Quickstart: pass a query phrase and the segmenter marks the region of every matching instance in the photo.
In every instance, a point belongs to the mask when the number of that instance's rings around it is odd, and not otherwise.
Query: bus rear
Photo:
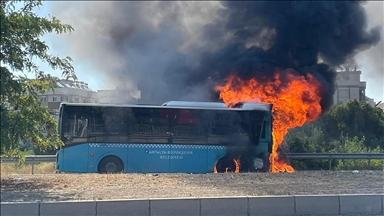
[[[121,172],[134,173],[198,173],[229,172],[269,171],[269,155],[272,149],[272,119],[270,106],[231,109],[218,106],[213,107],[171,105],[157,106],[128,106],[84,104],[62,104],[60,108],[60,116],[59,125],[60,135],[65,145],[58,153],[57,170],[63,172],[82,172],[117,173]]]

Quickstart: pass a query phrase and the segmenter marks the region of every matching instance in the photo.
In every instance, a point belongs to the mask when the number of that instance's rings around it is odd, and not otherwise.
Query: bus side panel
[[[62,163],[63,165],[63,149],[61,149],[57,152],[56,157],[56,169],[58,172],[62,172],[63,167]]]
[[[128,144],[116,143],[92,143],[90,144],[89,144],[89,171],[92,172],[98,172],[98,167],[99,163],[104,157],[109,156],[115,156],[119,158],[120,158],[123,163],[125,172],[127,169]],[[94,156],[90,156],[92,154]]]
[[[224,146],[207,146],[207,166],[206,173],[213,173],[216,162],[227,153],[227,148]]]
[[[88,172],[89,146],[88,144],[80,144],[78,145],[72,146],[64,148],[63,149],[62,153],[63,159],[61,166],[62,166],[61,171],[66,172]]]
[[[206,146],[202,145],[184,145],[172,144],[170,150],[170,154],[169,158],[170,162],[170,173],[205,173],[207,169],[207,150]]]
[[[128,172],[151,173],[165,173],[169,172],[170,160],[169,161],[170,148],[170,144],[130,144],[128,152],[128,161],[127,170]]]

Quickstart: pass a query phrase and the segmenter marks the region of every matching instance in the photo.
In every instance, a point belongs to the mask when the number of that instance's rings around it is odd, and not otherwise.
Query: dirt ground
[[[350,171],[299,171],[294,173],[271,173],[209,174],[120,174],[109,175],[89,174],[40,174],[36,175],[16,174],[1,175],[1,202],[38,201],[90,200],[123,199],[152,198],[193,197],[232,196],[282,195],[327,194],[384,194],[384,171],[361,171],[357,174]]]

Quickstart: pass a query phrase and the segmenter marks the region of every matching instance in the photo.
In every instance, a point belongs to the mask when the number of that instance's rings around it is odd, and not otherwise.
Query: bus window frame
[[[248,140],[256,146],[261,141],[266,141],[269,133],[266,126],[268,123],[266,119],[267,112],[263,111],[251,111],[247,110],[241,111],[220,110],[198,109],[158,107],[159,108],[149,107],[121,107],[85,106],[67,106],[63,104],[60,109],[59,119],[60,130],[59,128],[60,137],[66,146],[71,145],[80,144],[86,142],[101,142],[96,139],[105,136],[104,142],[116,142],[107,139],[112,135],[105,132],[96,135],[96,138],[91,131],[88,132],[86,137],[72,137],[75,138],[80,138],[78,142],[68,143],[64,136],[65,132],[64,124],[69,121],[69,112],[77,113],[76,109],[90,109],[87,116],[88,120],[88,130],[90,130],[93,122],[96,118],[94,113],[90,110],[97,110],[100,112],[105,113],[105,108],[113,110],[109,112],[114,114],[113,109],[121,109],[124,113],[123,117],[124,117],[123,123],[124,129],[116,135],[127,139],[127,144],[131,144],[133,142],[129,141],[133,134],[127,129],[132,126],[133,119],[136,119],[135,109],[145,113],[145,110],[151,110],[150,113],[156,110],[159,116],[155,118],[161,117],[160,113],[162,109],[169,110],[169,116],[166,117],[167,127],[168,142],[161,143],[149,141],[143,143],[173,144],[174,139],[181,138],[174,134],[177,124],[177,120],[174,119],[178,112],[185,110],[199,113],[200,122],[197,126],[204,132],[199,136],[188,136],[184,137],[186,143],[182,144],[223,145],[232,145],[229,143],[224,143],[220,141],[216,143],[208,143],[208,138],[213,135],[216,136],[222,136],[223,138],[227,138],[226,134],[222,134],[216,135],[212,133],[213,125],[218,114],[222,114],[231,113],[230,122],[225,125],[232,126],[231,124],[235,123],[235,117],[236,115],[240,116],[240,121],[236,122],[241,126],[246,125],[247,129],[243,133],[247,134]],[[259,124],[261,124],[261,129],[258,134],[259,136],[256,140],[251,137],[254,133],[252,123],[261,118],[262,119]],[[258,112],[254,114],[257,118],[251,119],[251,112]],[[147,141],[152,139],[151,135],[145,134],[142,136],[147,136]],[[265,134],[265,139],[262,139],[263,130]],[[240,130],[237,130],[233,133],[240,133]],[[167,134],[160,134],[164,138]],[[188,141],[192,141],[189,144]]]
[[[64,139],[63,135],[64,136],[62,132],[63,113],[65,105],[66,104],[62,104],[61,103],[59,112],[58,127],[58,131],[60,138],[60,140],[62,140],[64,144],[63,137]]]

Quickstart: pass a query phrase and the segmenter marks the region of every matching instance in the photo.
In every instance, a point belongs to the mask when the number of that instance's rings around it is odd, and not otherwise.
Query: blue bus
[[[61,103],[59,114],[59,134],[65,145],[58,151],[56,167],[58,172],[93,173],[201,173],[245,172],[269,172],[269,159],[272,149],[272,104],[240,103],[233,108],[227,108],[224,103],[207,102],[171,101],[160,105],[126,105]]]

